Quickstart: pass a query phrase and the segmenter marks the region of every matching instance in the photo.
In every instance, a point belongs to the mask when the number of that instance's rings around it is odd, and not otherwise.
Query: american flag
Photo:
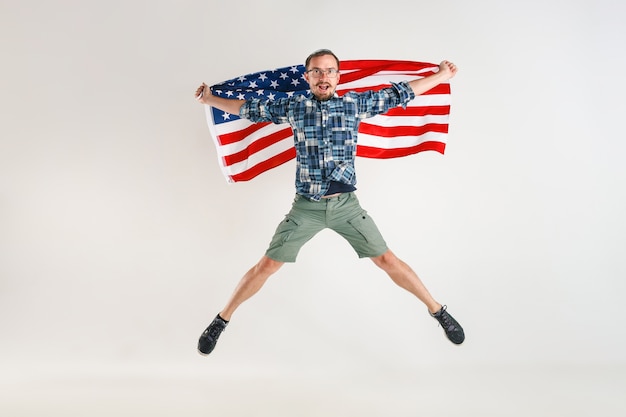
[[[391,158],[411,155],[422,151],[433,150],[444,154],[450,108],[450,84],[445,82],[409,102],[405,110],[401,107],[390,109],[387,113],[364,120],[360,123],[357,150],[357,156],[373,158]],[[287,124],[254,123],[207,105],[205,109],[210,133],[215,142],[220,165],[224,174],[229,182],[247,181],[294,158],[295,152],[291,127]],[[383,60],[353,60],[340,62],[341,77],[336,91],[340,96],[349,91],[377,90],[390,86],[390,82],[400,82],[428,76],[438,70],[438,65],[420,62]],[[230,98],[245,99],[252,97],[272,100],[297,95],[309,95],[308,84],[304,78],[305,66],[296,65],[241,76],[210,87],[214,95]]]

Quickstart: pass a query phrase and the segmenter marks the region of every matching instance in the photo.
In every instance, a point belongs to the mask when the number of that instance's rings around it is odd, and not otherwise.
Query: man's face
[[[309,84],[312,94],[319,100],[327,100],[333,97],[337,85],[339,81],[340,75],[338,72],[337,63],[335,59],[332,55],[324,55],[322,56],[314,57],[310,60],[309,65],[305,74],[305,79]]]

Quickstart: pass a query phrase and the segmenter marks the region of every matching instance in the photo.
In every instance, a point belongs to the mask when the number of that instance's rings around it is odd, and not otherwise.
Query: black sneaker
[[[457,345],[463,343],[465,337],[464,332],[462,328],[458,322],[446,311],[447,307],[444,305],[439,311],[434,314],[430,313],[440,324],[443,328],[448,339],[453,343]]]
[[[228,321],[223,320],[218,314],[211,323],[202,334],[199,339],[198,346],[198,351],[202,354],[206,355],[210,354],[213,350],[221,333],[227,327]]]

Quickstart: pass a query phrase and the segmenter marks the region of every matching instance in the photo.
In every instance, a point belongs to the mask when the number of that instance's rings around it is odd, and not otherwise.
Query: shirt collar
[[[315,96],[311,93],[310,93],[308,97],[312,100],[314,100],[321,103],[327,101],[328,101],[331,99],[327,100],[321,101]],[[339,98],[338,93],[337,95],[336,91],[335,91],[332,98]]]

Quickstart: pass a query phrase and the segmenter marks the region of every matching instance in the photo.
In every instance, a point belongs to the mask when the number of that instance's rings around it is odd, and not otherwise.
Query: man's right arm
[[[233,99],[229,99],[216,96],[212,94],[209,87],[204,82],[196,91],[195,96],[196,100],[201,103],[212,106],[230,114],[239,115],[239,111],[245,100]]]
[[[442,61],[439,66],[439,71],[426,77],[410,81],[408,83],[411,87],[416,95],[420,95],[442,83],[447,81],[455,76],[457,69],[456,65],[449,61]]]

